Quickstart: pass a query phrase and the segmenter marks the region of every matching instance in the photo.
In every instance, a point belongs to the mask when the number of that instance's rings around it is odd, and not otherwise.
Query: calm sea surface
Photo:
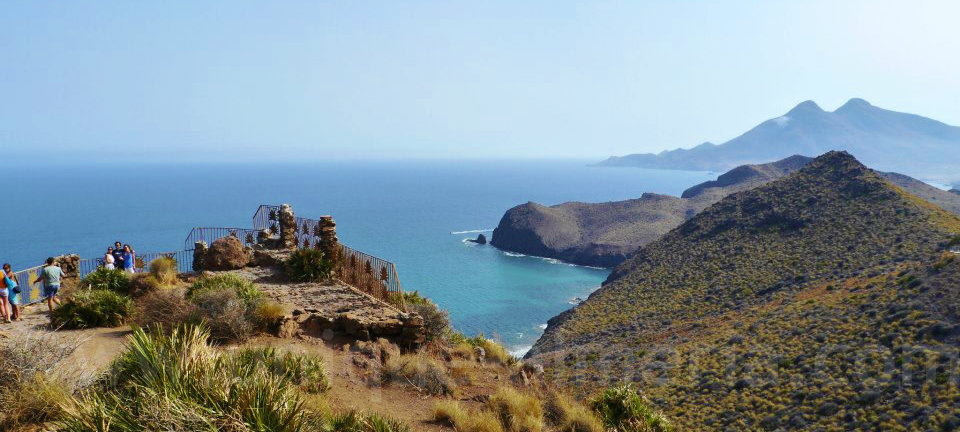
[[[397,263],[402,286],[407,290],[418,290],[449,311],[456,327],[464,333],[493,335],[518,353],[529,347],[539,336],[547,319],[570,307],[572,299],[585,297],[600,285],[609,271],[565,264],[556,261],[501,252],[493,247],[463,243],[483,231],[488,237],[506,209],[529,200],[552,205],[566,201],[603,201],[635,198],[645,191],[677,195],[685,188],[716,176],[710,173],[624,168],[588,168],[585,161],[499,161],[334,162],[278,165],[185,165],[5,167],[2,176],[4,209],[0,214],[0,262],[10,262],[15,269],[39,264],[47,256],[63,253],[77,253],[84,257],[95,257],[114,241],[129,243],[142,252],[182,250],[185,236],[193,226],[250,227],[253,213],[259,204],[291,203],[296,213],[309,218],[329,213],[335,217],[341,242]]]

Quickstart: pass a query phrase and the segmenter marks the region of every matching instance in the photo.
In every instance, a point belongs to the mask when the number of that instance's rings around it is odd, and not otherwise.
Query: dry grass
[[[488,408],[499,418],[505,430],[513,432],[538,432],[544,429],[544,412],[542,402],[536,397],[513,388],[504,386],[499,388],[495,394],[491,396],[487,403]]]
[[[453,395],[456,390],[456,385],[448,373],[446,367],[436,360],[424,354],[408,354],[389,358],[384,366],[384,377],[386,381],[414,387],[419,391],[430,394],[441,395]]]
[[[151,261],[149,265],[149,273],[156,281],[159,287],[168,287],[176,284],[178,272],[176,259],[168,257],[160,257]]]
[[[185,296],[185,290],[181,288],[170,288],[152,291],[140,298],[137,303],[136,323],[142,327],[147,328],[158,325],[167,331],[171,331],[182,323],[187,322],[198,313],[195,305],[188,301]]]
[[[593,413],[586,407],[564,394],[554,391],[549,391],[546,396],[544,402],[545,417],[549,424],[555,429],[562,432],[601,432],[604,430],[603,426]]]
[[[475,411],[477,410],[468,410],[457,401],[443,400],[434,405],[433,416],[434,420],[455,428],[458,432],[503,432],[504,430],[500,420],[495,413],[487,410]]]
[[[275,301],[269,300],[260,301],[254,308],[253,313],[253,319],[257,328],[266,331],[275,331],[278,327],[286,312],[284,307]]]
[[[75,376],[75,371],[65,371],[57,367],[61,362],[75,351],[80,344],[79,340],[66,341],[56,338],[52,333],[42,332],[22,333],[0,345],[0,408],[0,430],[14,430],[26,425],[42,423],[62,413],[61,403],[69,399],[72,387],[76,384],[68,381],[63,373],[68,372]]]

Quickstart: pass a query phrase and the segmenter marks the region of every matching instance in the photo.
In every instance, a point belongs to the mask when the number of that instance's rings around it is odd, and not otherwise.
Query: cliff
[[[559,259],[581,265],[612,267],[622,262],[640,247],[657,239],[702,210],[731,194],[760,186],[799,170],[813,159],[795,155],[775,162],[740,166],[721,175],[715,180],[702,183],[685,190],[680,197],[648,193],[644,194],[638,199],[601,203],[570,202],[552,206],[531,202],[512,208],[505,213],[494,232],[491,244],[502,249],[525,254]],[[895,173],[877,173],[882,177],[915,195],[960,215],[960,195],[946,192],[904,175]]]

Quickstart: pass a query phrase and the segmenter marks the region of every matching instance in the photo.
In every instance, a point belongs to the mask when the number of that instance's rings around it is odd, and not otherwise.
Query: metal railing
[[[395,264],[383,259],[340,244],[340,255],[337,259],[336,271],[342,281],[371,296],[405,311],[403,292]],[[258,233],[265,229],[270,230],[274,234],[279,234],[279,218],[280,206],[268,205],[260,205],[253,218],[253,229],[240,228],[202,227],[193,228],[184,240],[184,250],[179,251],[137,254],[135,260],[135,273],[141,273],[146,271],[151,261],[160,257],[169,257],[176,260],[179,273],[193,273],[194,244],[199,241],[205,241],[209,243],[228,236],[235,236],[246,246],[256,245]],[[19,297],[20,304],[31,304],[43,300],[42,285],[39,281],[39,272],[42,266],[38,266],[14,272],[21,290]],[[307,218],[296,217],[296,232],[297,248],[319,248],[321,228],[321,221]],[[78,262],[77,279],[82,278],[104,266],[105,261],[102,257],[82,259]]]
[[[209,244],[217,240],[230,236],[236,237],[246,246],[252,246],[256,244],[256,237],[259,230],[242,228],[203,227],[194,227],[184,240],[184,250],[193,250],[196,242],[203,241]]]
[[[192,272],[193,254],[193,250],[183,250],[179,251],[151,253],[135,254],[134,265],[134,273],[143,273],[147,271],[150,263],[154,260],[161,257],[167,257],[175,260],[178,268],[178,272],[183,273]],[[99,258],[81,259],[78,266],[77,273],[77,278],[82,278],[94,272],[105,265],[105,258]]]
[[[371,296],[405,310],[403,294],[395,264],[391,262],[349,247],[341,243],[341,253],[336,270],[343,281]],[[298,249],[319,247],[322,224],[319,220],[295,216],[295,237]],[[279,234],[279,225],[280,205],[260,205],[253,218],[254,231],[259,232],[265,229],[274,234]]]

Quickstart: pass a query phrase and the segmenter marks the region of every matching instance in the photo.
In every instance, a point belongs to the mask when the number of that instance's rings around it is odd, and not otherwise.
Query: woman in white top
[[[113,248],[109,247],[104,257],[104,268],[108,270],[115,270],[115,259],[113,255]]]

